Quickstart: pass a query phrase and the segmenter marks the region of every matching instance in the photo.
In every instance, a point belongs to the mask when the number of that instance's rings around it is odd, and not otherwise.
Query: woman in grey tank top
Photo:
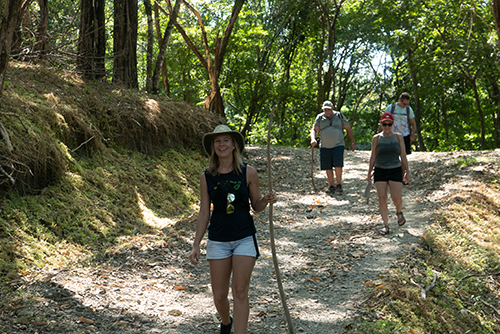
[[[400,133],[393,132],[393,127],[394,119],[392,113],[386,112],[381,116],[381,122],[383,131],[375,135],[372,139],[372,147],[367,180],[370,184],[372,181],[372,172],[377,191],[379,202],[379,209],[384,225],[380,232],[383,236],[390,232],[388,220],[388,190],[390,187],[391,198],[396,209],[396,214],[399,226],[404,225],[406,221],[402,211],[402,192],[403,182],[409,182],[410,174],[403,137]]]

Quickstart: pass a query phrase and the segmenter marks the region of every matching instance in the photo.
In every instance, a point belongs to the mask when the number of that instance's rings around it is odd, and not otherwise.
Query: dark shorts
[[[403,182],[403,176],[402,167],[400,167],[389,169],[379,168],[375,167],[374,172],[374,182],[386,182],[388,181]]]
[[[411,154],[411,142],[410,135],[403,137],[405,143],[406,153],[407,155]]]
[[[332,148],[320,148],[320,170],[329,170],[335,167],[343,167],[343,158],[345,147],[343,146],[339,146]]]

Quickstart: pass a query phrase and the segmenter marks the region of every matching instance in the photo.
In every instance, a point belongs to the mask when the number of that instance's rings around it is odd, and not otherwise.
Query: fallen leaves
[[[97,321],[94,321],[94,320],[83,317],[80,317],[78,320],[79,323],[91,324],[92,325],[97,324]]]

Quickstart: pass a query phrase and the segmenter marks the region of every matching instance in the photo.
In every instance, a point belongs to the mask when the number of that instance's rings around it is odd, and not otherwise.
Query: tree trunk
[[[467,72],[462,68],[461,69],[461,70],[465,77],[470,83],[472,87],[474,94],[475,99],[477,108],[478,108],[478,112],[480,120],[481,127],[480,132],[481,149],[484,150],[486,149],[485,132],[485,124],[484,115],[482,110],[481,103],[477,87],[477,76],[479,72],[478,72],[474,75],[472,75]]]
[[[492,10],[495,23],[495,26],[498,39],[498,46],[500,51],[500,0],[492,0]]]
[[[153,62],[154,33],[154,29],[152,15],[152,8],[150,0],[144,0],[145,11],[147,18],[147,43],[146,66],[146,83],[145,90],[148,92],[152,91],[152,86],[153,86],[152,82]]]
[[[443,92],[441,95],[441,111],[443,118],[443,124],[445,131],[445,137],[447,141],[449,138],[449,127],[446,106],[445,95]]]
[[[137,39],[138,17],[137,11],[138,7],[136,0],[114,0],[114,31],[113,38],[114,52],[113,75],[113,82],[122,84],[129,88],[138,88],[137,67],[137,56],[136,51]]]
[[[77,68],[83,77],[90,80],[99,79],[105,76],[105,66],[104,62],[105,52],[105,21],[104,0],[81,0],[81,11],[79,33],[79,38],[77,56]]]
[[[162,42],[161,28],[160,26],[159,13],[159,6],[157,1],[154,2],[155,24],[158,43],[160,46]],[[170,88],[169,84],[167,71],[166,62],[163,62],[162,71],[162,83],[163,81],[164,90],[167,96],[170,96]]]
[[[226,27],[222,38],[217,36],[213,47],[209,47],[206,31],[200,13],[185,1],[183,3],[198,19],[201,29],[205,55],[203,56],[195,45],[190,39],[182,27],[176,21],[175,26],[186,42],[189,48],[193,51],[208,73],[211,86],[211,91],[204,103],[205,108],[225,118],[224,106],[218,81],[228,43],[234,26],[245,0],[235,0],[230,19]],[[211,50],[213,50],[213,62],[211,56]],[[170,8],[170,1],[167,1]]]
[[[47,40],[47,31],[49,16],[48,0],[37,0],[40,8],[40,19],[35,36],[36,40],[36,43],[33,49],[33,52],[35,56],[35,62],[40,62],[44,63],[46,59],[46,55],[45,53],[47,46],[46,44]]]
[[[11,48],[13,36],[17,21],[18,16],[19,18],[21,5],[20,0],[4,0],[3,5],[2,19],[0,29],[0,107],[1,105],[1,96],[3,92],[3,88],[8,62],[9,61]]]
[[[23,28],[23,18],[26,14],[30,7],[33,0],[19,0],[19,4],[21,7],[16,19],[16,23],[13,25],[15,26],[11,43],[11,53],[13,58],[22,61],[26,60],[25,56],[22,56]],[[3,5],[4,1],[2,0],[1,4]]]
[[[418,140],[419,148],[418,150],[423,152],[427,151],[425,143],[421,134],[420,126],[421,114],[421,106],[419,94],[419,84],[416,70],[413,62],[411,46],[407,48],[408,63],[411,74],[413,90],[413,95],[415,102],[415,111],[414,109],[416,128],[416,136]]]
[[[165,59],[165,55],[169,40],[170,39],[175,22],[176,22],[182,0],[176,0],[174,7],[171,11],[171,15],[164,34],[159,47],[159,51],[155,66],[152,82],[153,84],[152,89],[153,93],[158,93],[159,88],[160,76],[160,70],[164,67]]]
[[[481,149],[484,150],[486,149],[485,132],[485,126],[484,115],[482,109],[479,95],[476,82],[476,78],[474,76],[473,80],[470,81],[472,85],[477,106],[480,119],[481,129],[481,135],[480,133],[481,139]]]
[[[218,81],[219,75],[217,74],[213,74],[209,76],[211,85],[211,90],[204,103],[204,106],[206,110],[216,113],[225,118],[224,106],[221,93],[220,88]]]

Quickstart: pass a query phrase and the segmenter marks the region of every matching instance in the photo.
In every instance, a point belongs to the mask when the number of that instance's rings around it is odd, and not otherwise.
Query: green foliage
[[[298,146],[308,145],[308,132],[318,108],[318,100],[325,98],[332,99],[348,117],[361,147],[366,147],[376,130],[379,114],[405,90],[412,96],[411,105],[416,112],[423,146],[418,148],[433,151],[491,149],[500,143],[499,129],[495,128],[500,104],[500,74],[498,42],[490,6],[468,0],[458,7],[454,2],[438,0],[405,2],[394,0],[381,0],[333,2],[247,0],[242,8],[229,43],[219,79],[228,122],[245,131],[254,143],[264,141],[269,112],[274,109],[277,131],[275,135],[277,143]],[[206,70],[175,28],[168,44],[166,59],[168,90],[165,86],[160,94],[195,105],[202,106],[211,89]],[[75,59],[66,56],[76,52],[79,19],[78,3],[65,1],[50,2],[48,64],[61,68],[73,68]],[[217,36],[221,37],[232,10],[233,0],[197,1],[192,4],[199,13],[208,37],[206,42],[210,50],[214,49]],[[207,57],[198,19],[186,6],[182,5],[178,20],[202,55]],[[143,6],[139,3],[138,59],[139,84],[144,87],[146,78],[147,22]],[[32,2],[16,50],[28,50],[37,43],[35,31],[39,22],[38,3]],[[113,70],[113,7],[112,2],[106,0],[107,78],[111,78]],[[168,20],[166,3],[159,3],[162,9],[157,18],[161,31],[154,33],[163,35]],[[329,91],[321,91],[320,86],[328,69],[333,71]],[[158,42],[153,45],[153,60],[158,56]],[[324,58],[332,55],[331,69]],[[336,5],[340,6],[333,26]],[[323,13],[321,5],[328,9]],[[479,114],[479,105],[484,116]],[[473,85],[477,87],[477,97]]]

